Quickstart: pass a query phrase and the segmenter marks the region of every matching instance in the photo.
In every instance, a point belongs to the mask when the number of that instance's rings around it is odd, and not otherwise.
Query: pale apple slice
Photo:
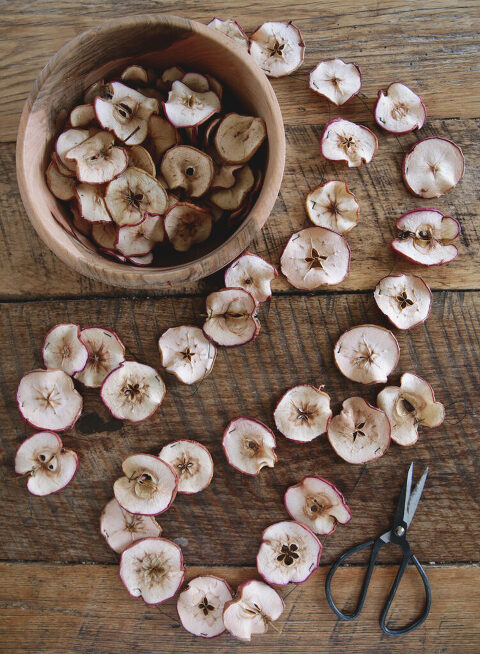
[[[186,145],[180,145],[170,148],[164,155],[161,163],[160,170],[170,189],[181,188],[185,190],[186,194],[190,197],[198,197],[202,195],[210,188],[214,175],[214,169],[211,157],[207,154],[196,148]]]
[[[168,463],[174,470],[178,478],[178,493],[185,494],[194,494],[203,491],[210,483],[212,479],[214,470],[213,459],[208,449],[200,443],[192,440],[183,439],[168,444],[163,447],[159,454],[159,458]]]
[[[85,129],[68,129],[59,136],[56,142],[55,151],[61,165],[69,171],[71,175],[74,175],[76,171],[76,165],[74,161],[70,161],[66,159],[67,153],[75,147],[79,145],[89,138],[89,131]],[[63,174],[67,174],[61,168],[60,170]]]
[[[101,515],[100,522],[100,530],[108,545],[117,553],[121,553],[134,542],[140,539],[148,537],[157,537],[161,535],[162,531],[161,527],[152,516],[144,516],[136,514],[132,514],[123,509],[116,499],[112,498],[105,506]]]
[[[94,109],[93,104],[87,104],[79,105],[72,110],[70,114],[69,120],[72,128],[82,128],[89,127],[91,124],[96,122],[96,115]]]
[[[187,586],[179,595],[177,602],[177,610],[181,623],[185,630],[196,636],[207,638],[212,638],[224,633],[223,612],[225,604],[233,599],[233,592],[230,586],[224,579],[211,575],[202,575],[189,581]]]
[[[464,155],[460,147],[450,140],[439,137],[430,137],[417,142],[405,156],[403,162],[403,178],[406,186],[411,193],[417,196],[425,198],[435,198],[443,195],[458,184],[464,175],[465,167]]]
[[[209,85],[209,89],[217,95],[220,100],[222,100],[223,92],[223,88],[220,82],[214,77],[208,73],[205,73],[205,77],[207,78]]]
[[[265,22],[250,37],[250,53],[262,70],[270,77],[280,77],[288,75],[298,69],[303,62],[305,46],[300,29],[290,22]]]
[[[191,384],[200,382],[212,371],[216,356],[216,348],[210,341],[206,339],[201,329],[190,325],[169,328],[159,339],[158,344],[162,359],[162,364],[168,372],[173,373],[182,383]]]
[[[336,58],[323,61],[316,65],[309,75],[309,87],[316,93],[325,97],[337,106],[342,105],[346,103],[359,93],[362,83],[361,72],[359,67],[354,63],[346,63],[342,59]]]
[[[237,589],[237,598],[226,603],[223,614],[223,620],[225,627],[232,636],[250,642],[252,634],[262,634],[267,632],[270,624],[281,616],[285,607],[283,600],[277,592],[266,583],[256,580],[246,580]]]
[[[192,90],[199,93],[203,93],[209,91],[210,87],[209,82],[205,75],[200,73],[192,72],[187,72],[180,80],[183,84],[187,86]]]
[[[398,329],[410,329],[425,322],[429,314],[432,300],[432,294],[429,287],[420,276],[406,274],[388,275],[379,281],[374,291],[374,298],[378,307]]]
[[[142,66],[136,65],[130,65],[122,72],[121,77],[121,81],[129,83],[140,83],[147,84],[149,80],[147,72]]]
[[[103,188],[96,185],[82,183],[77,185],[76,190],[76,196],[78,200],[78,205],[80,214],[83,219],[91,223],[112,223],[112,219],[106,207],[103,192]]]
[[[114,145],[115,140],[113,135],[104,131],[100,131],[67,152],[65,156],[65,161],[75,163],[76,169],[76,175],[79,181],[91,184],[103,184],[110,181],[119,175],[127,168],[128,162],[128,156],[125,149]]]
[[[151,155],[146,148],[140,145],[135,145],[128,148],[128,164],[130,167],[134,167],[144,171],[152,177],[156,177],[156,167]],[[152,116],[151,119],[159,117]]]
[[[153,115],[149,118],[148,131],[150,151],[153,159],[156,164],[160,161],[163,155],[166,151],[180,142],[180,138],[177,129],[167,120],[159,116]]]
[[[89,223],[91,228],[91,234],[92,238],[97,245],[106,250],[113,250],[115,247],[118,229],[116,224],[111,221],[109,223],[101,222]]]
[[[203,328],[206,337],[217,345],[228,347],[243,345],[255,339],[260,331],[260,324],[256,316],[257,303],[255,299],[249,292],[239,288],[226,288],[210,294],[206,299],[206,310],[207,316]]]
[[[245,165],[237,171],[235,184],[231,187],[226,189],[214,190],[209,194],[210,201],[218,207],[225,210],[235,210],[240,208],[244,203],[255,182],[255,178],[249,165]]]
[[[122,468],[124,475],[116,480],[113,487],[115,497],[122,508],[131,513],[142,515],[156,515],[164,512],[170,507],[176,496],[178,487],[178,479],[176,473],[168,463],[151,454],[136,454],[128,457],[122,462]]]
[[[199,125],[206,121],[211,115],[219,111],[221,107],[220,101],[217,95],[211,91],[200,93],[194,91],[180,81],[174,81],[166,103],[164,103],[164,109],[166,117],[176,128],[191,127]]]
[[[166,212],[164,223],[166,233],[169,240],[176,251],[183,252],[188,251],[193,245],[201,243],[208,239],[211,233],[213,223],[211,214],[207,209],[203,209],[187,202],[177,202]]]
[[[249,161],[265,140],[267,135],[265,122],[263,118],[250,116],[241,115],[237,113],[230,113],[223,118],[217,128],[214,139],[215,148],[219,156],[225,163],[232,164],[243,164]]]
[[[248,475],[257,475],[265,467],[273,468],[277,460],[275,452],[276,442],[273,432],[263,423],[256,419],[242,416],[234,419],[227,426],[222,437],[222,446],[228,463],[237,470]]]
[[[166,85],[171,86],[175,80],[176,81],[181,80],[184,75],[185,75],[185,71],[181,67],[177,66],[173,66],[164,70],[160,78],[161,82]]]
[[[279,400],[273,414],[276,427],[287,439],[305,443],[313,440],[326,432],[332,413],[330,406],[330,398],[328,394],[310,385],[298,385],[289,389]]]
[[[135,168],[128,168],[125,172],[109,183],[105,192],[105,202],[108,210],[114,222],[119,226],[130,225],[136,225],[142,221],[145,213],[158,214],[163,214],[167,206],[167,195],[165,190],[157,180],[142,170]]]
[[[58,169],[52,161],[48,167],[46,173],[46,179],[48,187],[55,197],[63,201],[68,201],[75,197],[75,191],[76,183],[73,177],[63,175]]]
[[[359,205],[356,197],[349,189],[347,183],[333,179],[317,187],[308,193],[306,200],[306,210],[310,219],[315,225],[327,228],[342,234],[346,233],[355,227],[358,222],[359,216]]]
[[[248,52],[249,50],[249,40],[245,32],[238,22],[232,19],[225,19],[225,20],[215,17],[208,24],[208,26],[224,34],[230,38],[240,47]]]
[[[378,142],[377,138],[373,132],[367,128],[342,118],[336,118],[326,123],[320,142],[322,155],[328,160],[337,161],[345,161],[349,167],[357,167],[372,160],[378,148]]]
[[[259,303],[267,301],[272,296],[271,283],[278,275],[276,268],[260,257],[247,251],[246,251],[235,260],[227,269],[224,277],[225,283],[225,287],[231,287],[242,288],[250,292]]]
[[[403,134],[408,133],[423,127],[426,117],[426,108],[420,97],[416,94],[407,86],[399,82],[395,82],[389,85],[385,93],[379,89],[377,100],[374,109],[374,116],[377,123],[381,128],[388,132],[396,134]]]
[[[105,378],[110,372],[118,367],[125,359],[125,348],[116,333],[110,330],[100,327],[86,327],[80,331],[80,338],[85,345],[88,351],[88,359],[84,368],[79,372],[75,374],[75,378],[88,387],[96,388],[101,386]]]
[[[46,335],[42,351],[43,359],[45,367],[49,369],[60,369],[71,376],[80,371],[85,367],[88,359],[88,351],[85,345],[81,339],[81,331],[79,325],[69,323],[55,325]]]
[[[145,255],[130,256],[126,260],[131,264],[135,266],[142,267],[152,265],[154,257],[152,252]]]
[[[139,224],[131,226],[127,225],[118,228],[117,237],[115,244],[115,249],[119,251],[123,256],[132,257],[145,256],[149,254],[156,244],[164,241],[165,237],[165,231],[162,215],[146,213],[143,219]]]

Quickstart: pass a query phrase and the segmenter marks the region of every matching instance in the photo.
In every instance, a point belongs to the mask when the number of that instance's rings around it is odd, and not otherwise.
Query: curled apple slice
[[[162,359],[162,364],[168,372],[173,373],[182,383],[191,384],[201,381],[212,371],[216,356],[216,348],[210,341],[206,339],[201,329],[190,325],[169,328],[160,338],[158,344]]]
[[[276,442],[273,432],[263,423],[257,419],[246,417],[238,417],[231,421],[227,426],[223,434],[222,445],[228,463],[237,470],[248,475],[257,475],[263,467],[273,468],[277,460],[275,452]]]
[[[116,333],[110,330],[100,327],[88,327],[81,330],[80,337],[88,351],[88,359],[86,364],[82,371],[76,373],[75,378],[88,387],[96,388],[101,386],[105,378],[110,372],[118,367],[125,359],[125,348]]]
[[[163,401],[166,391],[164,382],[157,371],[150,366],[133,361],[124,361],[104,379],[101,390],[101,399],[114,417],[121,420],[127,420],[131,422],[140,422],[150,417],[156,411]]]
[[[389,85],[385,93],[379,89],[377,101],[374,108],[374,116],[377,123],[381,128],[388,132],[396,134],[403,134],[408,133],[423,127],[426,117],[426,108],[420,97],[416,94],[407,86],[399,82],[395,82]]]
[[[164,109],[166,117],[176,128],[197,126],[203,123],[213,114],[220,110],[221,104],[217,95],[211,91],[200,93],[194,91],[180,81],[174,81],[166,103],[164,103]]]
[[[404,214],[397,220],[396,225],[399,232],[397,238],[393,240],[391,245],[394,251],[415,263],[428,266],[446,264],[454,260],[458,253],[457,247],[452,242],[460,233],[460,224],[455,218],[447,216],[435,209],[415,209]]]
[[[135,145],[128,148],[128,162],[129,166],[142,170],[153,177],[156,175],[156,167],[151,155],[146,148],[140,145]],[[152,115],[152,119],[157,117]]]
[[[61,438],[55,433],[51,431],[43,431],[32,435],[21,444],[16,453],[15,460],[15,472],[20,475],[28,475],[27,488],[33,495],[44,496],[61,491],[71,482],[76,473],[78,466],[78,458],[75,452],[64,448]]]
[[[391,432],[390,422],[385,412],[371,405],[364,399],[360,397],[352,397],[345,400],[342,404],[342,411],[332,419],[328,428],[328,438],[333,449],[340,457],[349,463],[360,464],[371,462],[383,456],[390,446]]]
[[[403,162],[403,178],[406,186],[411,193],[417,196],[425,198],[435,198],[443,195],[458,184],[464,175],[465,165],[464,155],[460,147],[450,140],[439,137],[430,137],[417,142],[405,156]]]
[[[242,206],[254,185],[255,179],[251,167],[247,165],[238,170],[235,184],[231,187],[226,189],[214,190],[210,193],[209,197],[210,201],[220,208],[226,210],[236,210]]]
[[[225,287],[229,287],[242,288],[250,292],[259,303],[267,301],[271,297],[272,293],[270,284],[278,275],[276,268],[257,255],[248,252],[244,252],[229,266],[225,272]]]
[[[66,155],[74,148],[89,138],[89,131],[84,129],[68,129],[59,136],[56,142],[55,151],[61,166],[60,172],[66,175],[70,172],[70,176],[75,176],[76,166],[75,161],[70,161],[66,159]]]
[[[317,226],[304,229],[291,236],[281,256],[281,270],[292,286],[299,289],[312,290],[324,285],[332,285],[337,284],[344,280],[349,271],[350,259],[350,249],[345,238],[336,232],[326,228]]]
[[[142,515],[156,515],[164,512],[170,507],[176,496],[178,485],[178,479],[176,473],[169,464],[155,456],[148,454],[137,454],[127,457],[122,464],[124,475],[116,480],[113,487],[115,497],[122,508],[131,513]]]
[[[115,247],[123,256],[132,257],[144,256],[150,253],[157,243],[163,242],[165,236],[165,232],[162,215],[146,213],[141,223],[134,225],[127,225],[118,228],[117,237]]]
[[[83,402],[81,395],[75,389],[71,377],[61,369],[49,369],[47,370],[34,370],[27,373],[23,376],[18,386],[16,399],[19,411],[25,420],[35,428],[48,430],[61,431],[71,428],[79,418],[82,410]]]
[[[207,154],[191,146],[183,145],[179,145],[171,148],[166,152],[162,160],[160,170],[170,189],[181,188],[185,190],[188,196],[193,197],[198,197],[204,194],[208,189],[212,182],[214,174],[214,169],[211,157]]]
[[[116,224],[111,221],[110,223],[103,222],[87,223],[91,229],[91,236],[95,243],[102,248],[108,250],[113,250],[116,244],[118,228],[117,228]]]
[[[274,419],[277,429],[288,439],[299,442],[309,442],[326,432],[332,413],[330,406],[330,398],[328,394],[310,385],[299,385],[291,388],[281,397],[274,411]]]
[[[164,70],[160,78],[161,82],[166,85],[171,86],[174,81],[181,80],[184,75],[185,75],[185,71],[181,67],[177,66],[173,66]]]
[[[148,126],[149,144],[151,154],[154,161],[156,164],[160,161],[163,154],[170,148],[178,144],[179,142],[179,134],[173,125],[165,119],[156,115],[152,115],[149,120]]]
[[[88,359],[88,351],[80,336],[80,328],[78,325],[69,323],[55,325],[47,334],[44,343],[42,352],[44,364],[46,368],[60,369],[71,376],[80,371],[85,367]]]
[[[303,62],[305,47],[300,29],[290,22],[265,22],[250,37],[250,53],[262,70],[270,77],[280,77],[288,75],[298,69]]]
[[[109,546],[117,553],[121,553],[134,542],[145,537],[157,537],[161,535],[162,529],[152,516],[144,516],[130,513],[123,509],[116,499],[112,498],[105,506],[102,513],[100,521],[100,526],[101,532]]]
[[[237,113],[229,113],[221,121],[216,130],[214,141],[215,149],[222,161],[229,164],[243,164],[249,161],[263,143],[266,137],[266,126],[263,118],[250,116],[241,115]]]
[[[134,597],[141,597],[146,604],[159,604],[174,596],[183,582],[184,576],[183,556],[180,548],[173,542],[163,538],[145,538],[137,541],[125,549],[122,553],[119,570],[121,579],[130,594]]]
[[[142,221],[145,213],[158,214],[163,214],[167,206],[167,195],[165,190],[157,180],[142,170],[135,168],[128,168],[125,172],[108,184],[105,194],[105,202],[108,210],[114,222],[118,225],[135,225]]]
[[[304,477],[298,484],[289,487],[285,493],[284,500],[286,510],[293,519],[307,526],[316,534],[325,535],[333,533],[338,523],[345,524],[352,518],[351,513],[341,492],[330,482],[318,476],[312,475]]]
[[[322,546],[319,540],[309,528],[295,521],[282,521],[269,526],[262,534],[262,542],[257,555],[257,569],[260,575],[269,583],[277,585],[286,585],[290,583],[304,583],[318,567],[322,550]]]
[[[225,19],[225,20],[215,17],[208,24],[208,26],[221,32],[230,38],[240,47],[248,52],[249,48],[249,40],[245,32],[238,22],[232,19]]]
[[[96,115],[94,109],[93,104],[87,104],[79,105],[72,110],[70,114],[69,120],[72,128],[84,128],[89,127],[92,123],[96,123]]]
[[[379,308],[398,329],[410,329],[424,322],[429,315],[432,298],[432,294],[429,287],[419,276],[406,274],[388,275],[378,282],[374,292],[374,299]]]
[[[226,288],[210,294],[206,299],[206,307],[207,317],[203,326],[203,330],[208,339],[220,346],[232,347],[242,345],[255,339],[260,331],[260,324],[256,317],[257,302],[250,293],[240,288]]]
[[[211,575],[203,575],[190,580],[187,586],[179,595],[177,602],[177,610],[181,623],[185,630],[196,636],[207,638],[212,638],[224,633],[223,612],[225,604],[233,599],[233,592],[230,586],[224,579]]]
[[[237,589],[237,598],[226,603],[223,614],[223,620],[225,627],[231,635],[242,640],[250,641],[253,634],[262,634],[267,632],[270,624],[281,616],[285,607],[283,600],[277,592],[266,583],[256,580],[246,580]]]
[[[139,83],[148,84],[148,75],[146,70],[142,66],[136,65],[131,65],[124,70],[121,75],[121,81],[129,83]]]
[[[75,197],[75,191],[76,183],[73,177],[63,175],[58,169],[52,161],[48,167],[46,173],[46,179],[48,187],[55,197],[63,201],[68,201]]]
[[[389,375],[397,365],[400,354],[400,350],[397,340],[391,331],[377,325],[365,324],[350,328],[340,336],[334,347],[334,359],[338,368],[348,379],[365,384],[385,383]]]
[[[210,86],[208,80],[206,76],[202,74],[194,72],[187,72],[181,79],[180,81],[187,86],[192,90],[199,93],[203,93],[210,90]]]
[[[174,470],[178,478],[178,493],[185,494],[193,494],[203,491],[210,483],[212,479],[214,470],[213,460],[209,451],[205,446],[195,441],[185,439],[166,444],[159,453],[159,458],[168,463]]]
[[[323,61],[316,65],[309,75],[309,87],[316,93],[325,97],[337,106],[342,105],[350,100],[359,93],[362,83],[361,72],[359,67],[354,63],[346,63],[342,59],[337,58]]]
[[[390,420],[392,433],[391,434],[392,440],[403,446],[413,445],[418,439],[418,426],[435,427],[444,422],[445,412],[443,404],[437,402],[432,388],[427,381],[412,373],[404,373],[400,380],[400,387],[387,386],[377,395],[377,404],[386,414]]]
[[[151,265],[153,261],[154,257],[152,252],[145,255],[130,256],[126,260],[131,264],[135,266],[142,267]]]
[[[77,185],[76,190],[76,196],[78,200],[78,206],[81,218],[91,223],[112,223],[112,219],[106,207],[103,192],[103,188],[96,185],[82,183]]]
[[[315,225],[327,228],[342,234],[347,232],[354,228],[358,222],[359,216],[359,205],[356,197],[349,189],[347,183],[337,180],[333,180],[323,184],[310,191],[306,199],[306,210],[310,219]]]
[[[166,233],[169,240],[176,251],[183,252],[188,251],[192,246],[203,242],[210,236],[213,224],[212,217],[209,211],[187,202],[177,202],[166,212],[164,224]]]
[[[377,151],[378,141],[374,133],[366,127],[341,118],[337,118],[330,121],[326,124],[320,140],[321,150],[322,154],[327,160],[338,161],[345,161],[349,167],[357,167],[370,162]]]

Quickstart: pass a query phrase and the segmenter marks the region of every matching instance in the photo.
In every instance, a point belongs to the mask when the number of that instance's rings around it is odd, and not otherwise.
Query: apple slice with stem
[[[455,259],[458,254],[458,248],[452,243],[457,237],[461,231],[459,222],[454,217],[446,216],[439,210],[428,208],[410,210],[398,218],[396,225],[399,232],[397,238],[392,241],[392,247],[395,252],[415,263],[426,266],[441,265],[449,263]]]
[[[166,512],[176,497],[178,486],[178,478],[172,467],[166,462],[153,455],[147,454],[136,454],[128,457],[122,462],[122,468],[124,475],[116,480],[113,487],[115,497],[121,507],[132,514],[146,515],[155,515]]]

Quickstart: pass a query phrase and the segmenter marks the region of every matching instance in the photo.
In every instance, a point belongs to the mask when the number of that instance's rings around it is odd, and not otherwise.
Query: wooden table
[[[480,652],[478,465],[479,304],[480,55],[479,50],[480,14],[479,0],[403,2],[396,1],[280,2],[185,2],[40,0],[32,3],[2,2],[0,90],[0,181],[2,262],[0,354],[2,438],[0,459],[2,526],[0,542],[0,640],[3,653],[67,653],[257,652]],[[35,236],[23,209],[15,181],[15,132],[22,104],[39,69],[62,44],[85,28],[111,17],[166,10],[206,22],[215,15],[236,18],[249,32],[265,20],[294,19],[306,40],[306,63],[290,78],[272,81],[284,114],[288,147],[285,179],[271,219],[250,249],[276,264],[290,234],[305,224],[304,197],[309,189],[327,179],[346,179],[361,203],[361,224],[351,233],[352,265],[348,278],[334,289],[305,294],[293,291],[280,277],[271,303],[260,310],[262,330],[257,341],[242,348],[220,351],[213,374],[196,389],[179,385],[168,376],[167,400],[153,418],[134,427],[109,418],[96,392],[85,392],[85,415],[64,441],[80,453],[79,475],[64,492],[42,499],[28,495],[23,480],[14,480],[13,461],[17,445],[32,432],[17,414],[14,391],[23,372],[41,365],[41,344],[47,328],[60,321],[105,325],[118,331],[132,357],[159,367],[156,339],[168,327],[184,323],[200,324],[205,292],[221,286],[221,275],[166,293],[127,292],[82,278],[58,261]],[[211,642],[193,638],[179,627],[173,601],[154,608],[129,597],[118,578],[118,559],[99,535],[98,520],[124,456],[135,451],[158,452],[162,444],[181,436],[200,440],[210,446],[216,466],[213,484],[197,497],[180,496],[160,521],[166,538],[181,538],[189,578],[204,571],[224,575],[232,585],[257,573],[253,567],[262,528],[286,517],[282,500],[285,488],[310,472],[328,477],[343,491],[353,512],[352,522],[324,540],[323,566],[306,584],[281,591],[288,599],[278,630],[245,645],[225,635]],[[359,393],[374,402],[378,389],[351,383],[337,372],[332,361],[332,346],[340,332],[364,321],[387,325],[373,302],[372,288],[390,270],[419,272],[434,290],[432,313],[426,324],[398,335],[402,358],[391,379],[395,383],[403,371],[412,370],[428,379],[447,408],[447,421],[438,429],[422,430],[416,447],[404,449],[394,445],[380,461],[359,468],[338,460],[323,437],[304,447],[278,437],[278,465],[253,479],[228,467],[219,443],[228,420],[243,413],[272,424],[272,407],[283,390],[297,383],[325,384],[336,412],[344,398]],[[363,70],[363,93],[346,107],[330,113],[373,125],[371,110],[378,89],[400,79],[423,95],[429,119],[421,134],[450,137],[464,149],[467,173],[459,186],[440,199],[426,202],[409,196],[400,179],[402,152],[419,137],[380,135],[380,148],[372,164],[352,170],[323,161],[317,141],[331,110],[308,90],[307,74],[316,62],[334,56],[356,61]],[[409,461],[415,460],[417,474],[429,464],[430,476],[409,536],[414,550],[427,569],[433,591],[432,615],[418,630],[402,638],[391,638],[379,630],[378,617],[399,559],[395,548],[383,550],[362,618],[352,624],[337,621],[326,603],[323,586],[328,565],[345,549],[387,528]],[[405,209],[432,205],[459,218],[462,226],[458,260],[443,268],[419,268],[394,258],[390,248],[395,220]],[[421,585],[414,570],[408,570],[392,613],[394,624],[403,625],[422,608]],[[340,572],[337,599],[353,606],[366,558]]]

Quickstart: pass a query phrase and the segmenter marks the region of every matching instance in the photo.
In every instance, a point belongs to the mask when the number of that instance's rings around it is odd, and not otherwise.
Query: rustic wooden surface
[[[0,34],[0,238],[3,274],[0,278],[0,414],[2,421],[0,460],[2,535],[0,544],[0,637],[5,653],[100,654],[194,652],[366,652],[480,652],[478,427],[479,401],[479,286],[480,68],[478,0],[462,2],[458,7],[448,0],[402,3],[398,0],[295,4],[279,3],[199,2],[146,1],[88,2],[40,0],[32,4],[15,0],[3,6]],[[27,221],[16,187],[13,142],[22,104],[41,67],[67,39],[106,18],[165,10],[206,22],[214,15],[235,17],[250,31],[266,19],[295,19],[307,42],[306,63],[293,77],[272,81],[286,122],[287,166],[281,193],[269,222],[251,249],[276,264],[290,233],[305,224],[304,197],[309,188],[335,176],[347,180],[361,203],[361,222],[348,237],[352,250],[352,271],[343,284],[328,291],[304,295],[293,291],[280,276],[273,301],[259,311],[263,328],[257,341],[243,348],[220,351],[213,374],[197,388],[184,387],[164,373],[168,390],[165,402],[153,419],[133,427],[109,418],[95,391],[85,392],[85,415],[64,441],[80,453],[80,468],[75,480],[63,493],[42,499],[28,495],[24,481],[12,479],[14,451],[31,430],[19,419],[13,394],[23,372],[41,364],[40,351],[44,333],[55,322],[69,320],[117,328],[130,357],[161,366],[155,340],[165,328],[186,322],[201,323],[204,293],[221,285],[221,275],[170,292],[168,297],[136,300],[143,292],[129,293],[79,277],[58,261],[38,239]],[[181,433],[209,445],[216,465],[212,485],[197,497],[179,497],[160,521],[167,537],[181,539],[189,578],[207,569],[223,575],[234,585],[250,576],[262,528],[285,517],[282,500],[284,488],[307,473],[323,474],[342,489],[353,512],[352,522],[324,540],[323,565],[308,583],[291,590],[280,629],[245,646],[225,636],[210,642],[194,638],[179,628],[173,602],[150,608],[126,595],[117,574],[117,560],[98,532],[98,518],[125,455],[138,450],[154,452]],[[394,384],[406,369],[426,376],[447,408],[447,421],[437,429],[423,430],[414,448],[392,446],[384,458],[368,466],[350,467],[335,456],[323,437],[304,447],[278,437],[278,466],[249,479],[227,466],[219,440],[229,419],[245,413],[272,425],[271,410],[282,391],[296,383],[325,384],[336,411],[345,397],[360,393],[373,402],[379,389],[348,382],[332,365],[332,346],[339,334],[353,324],[368,321],[387,326],[370,294],[377,280],[391,270],[420,273],[434,289],[432,313],[426,324],[406,333],[395,331],[401,346],[400,365],[390,378]],[[399,177],[402,152],[417,138],[380,135],[379,153],[368,167],[352,171],[322,161],[317,141],[329,113],[327,105],[306,88],[307,73],[320,59],[334,56],[357,61],[363,69],[363,96],[331,113],[372,125],[370,110],[378,90],[398,78],[420,92],[427,104],[428,122],[420,134],[449,136],[463,147],[468,169],[461,184],[443,198],[425,203],[408,195]],[[354,623],[337,622],[326,603],[323,587],[327,567],[342,550],[386,529],[408,464],[414,459],[417,475],[428,464],[431,472],[408,539],[422,563],[427,564],[433,591],[432,613],[423,627],[403,638],[388,638],[378,627],[378,617],[395,571],[399,553],[390,547],[383,550],[362,617]],[[396,218],[405,209],[431,205],[458,217],[462,226],[458,260],[443,268],[421,269],[394,259],[389,248]],[[392,613],[400,627],[421,609],[421,588],[414,570],[408,570]],[[352,607],[366,560],[359,557],[356,565],[340,571],[337,597]]]

